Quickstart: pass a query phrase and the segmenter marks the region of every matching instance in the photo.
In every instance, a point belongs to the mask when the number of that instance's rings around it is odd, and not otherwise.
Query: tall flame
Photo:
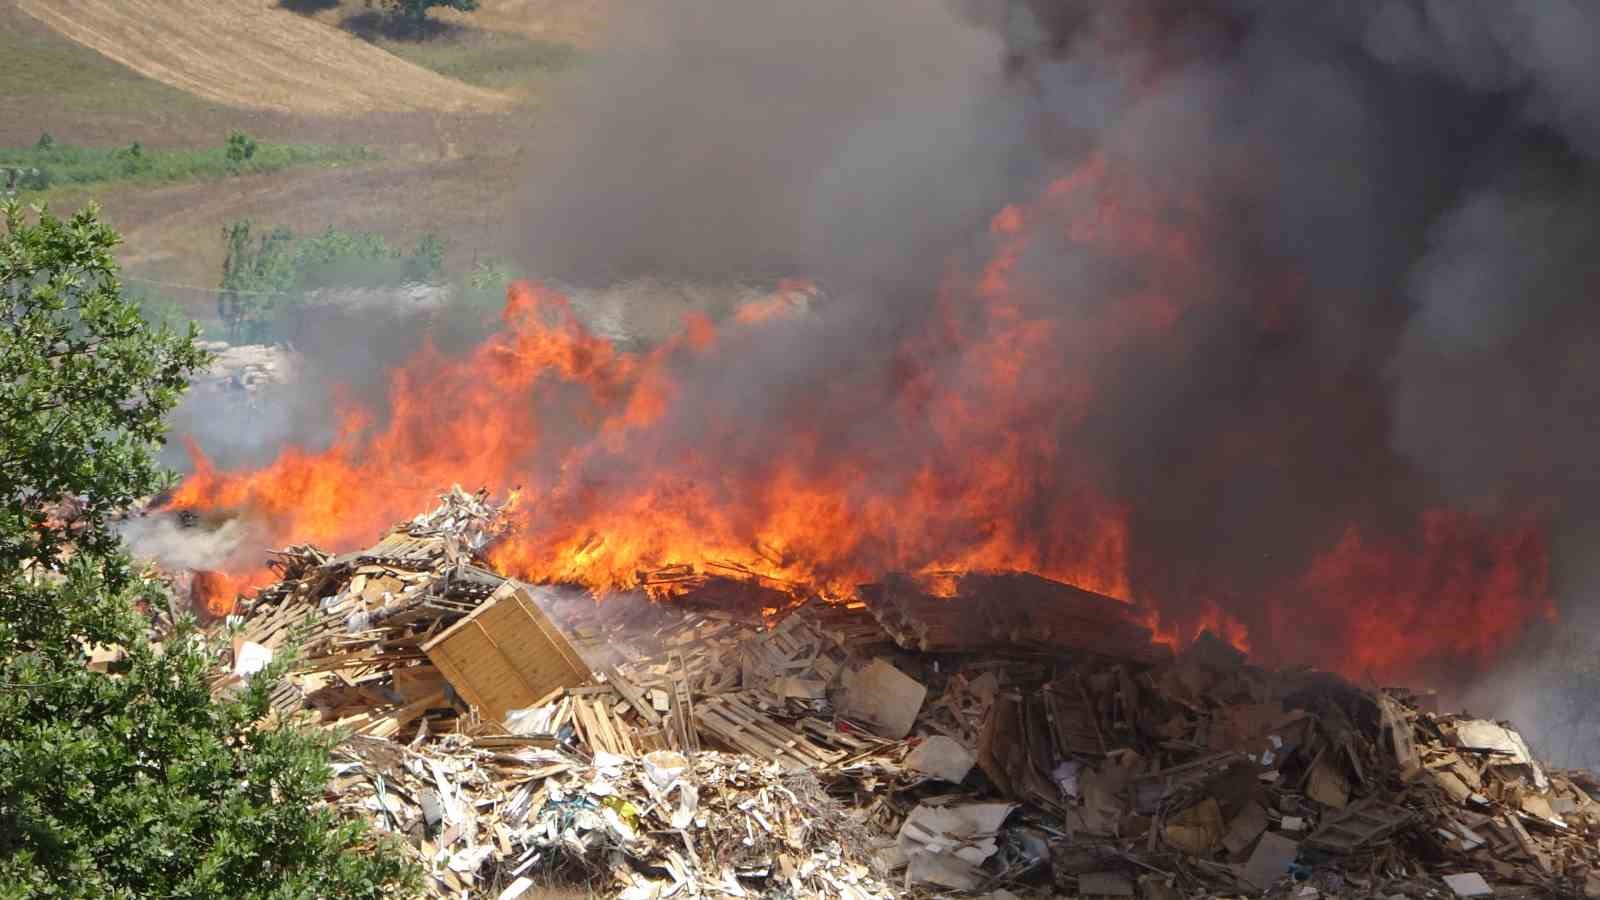
[[[720,323],[693,316],[679,336],[645,353],[626,353],[585,329],[563,296],[531,282],[511,285],[499,332],[463,356],[449,356],[428,345],[390,374],[386,409],[344,408],[338,436],[327,449],[290,448],[258,471],[220,472],[194,447],[195,470],[174,495],[176,507],[237,509],[276,539],[352,547],[428,504],[436,488],[453,483],[523,491],[515,533],[492,549],[493,564],[527,580],[581,582],[598,590],[633,586],[642,572],[674,564],[731,565],[840,598],[888,570],[1018,569],[1131,600],[1129,507],[1110,492],[1094,456],[1080,451],[1080,429],[1096,406],[1103,362],[1121,355],[1182,350],[1188,314],[1218,301],[1217,279],[1202,243],[1212,216],[1195,198],[1156,196],[1098,155],[1049,186],[1038,200],[1005,207],[991,220],[989,258],[975,267],[952,266],[920,327],[895,337],[880,371],[847,373],[806,393],[759,397],[759,422],[686,389],[684,374],[723,371],[761,355],[774,331],[803,323],[792,294],[813,289],[799,281]],[[1141,597],[1158,638],[1180,645],[1205,628],[1239,646],[1351,671],[1406,671],[1422,658],[1483,658],[1502,649],[1528,620],[1550,614],[1540,533],[1533,524],[1498,530],[1465,515],[1442,511],[1424,517],[1416,542],[1377,546],[1355,526],[1266,604],[1267,615],[1244,615],[1224,598]],[[1029,262],[1059,246],[1079,247],[1125,272],[1126,291],[1061,308],[1025,275]],[[1424,629],[1426,621],[1470,618],[1475,628]],[[1281,310],[1269,303],[1263,327],[1275,327]],[[858,440],[861,423],[871,423],[872,441]],[[749,428],[778,431],[752,442]]]

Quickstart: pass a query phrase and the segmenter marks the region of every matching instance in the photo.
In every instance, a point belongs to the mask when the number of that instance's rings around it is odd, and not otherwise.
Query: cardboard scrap
[[[1243,854],[1267,827],[1268,821],[1265,809],[1256,800],[1251,800],[1229,824],[1224,843],[1230,855],[1237,857]]]
[[[1485,720],[1464,720],[1456,723],[1456,738],[1458,745],[1466,749],[1492,752],[1496,754],[1492,762],[1498,765],[1524,765],[1530,767],[1535,788],[1541,791],[1549,790],[1548,779],[1541,766],[1534,758],[1522,736],[1516,731]]]
[[[1242,878],[1259,889],[1266,890],[1286,873],[1298,854],[1299,846],[1298,842],[1271,832],[1264,834],[1240,872]]]
[[[1010,803],[972,803],[943,806],[923,802],[908,815],[899,832],[898,843],[902,851],[908,854],[918,850],[939,854],[949,854],[975,865],[980,864],[997,850],[996,839],[1000,826],[1018,805]]]
[[[920,850],[916,850],[906,857],[907,867],[907,879],[913,883],[937,885],[958,890],[973,890],[982,882],[982,873],[977,867],[957,857]]]
[[[1458,776],[1449,771],[1433,771],[1432,775],[1435,781],[1455,802],[1465,804],[1474,792],[1464,784]]]
[[[1465,898],[1494,896],[1494,890],[1481,875],[1475,872],[1446,875],[1442,878],[1457,897]]]
[[[962,783],[975,763],[975,755],[954,739],[943,735],[934,735],[925,739],[906,757],[904,764],[907,768],[953,783]]]
[[[903,738],[909,733],[927,694],[927,688],[883,659],[875,659],[861,670],[850,669],[843,672],[844,696],[839,712],[846,717],[860,721],[880,736],[895,740]]]

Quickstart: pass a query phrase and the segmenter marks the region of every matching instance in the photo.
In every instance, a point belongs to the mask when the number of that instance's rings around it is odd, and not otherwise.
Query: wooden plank
[[[612,728],[604,700],[593,699],[586,701],[580,698],[580,703],[586,703],[590,719],[595,725],[596,729],[608,751],[614,753],[620,753],[622,748],[615,732]]]
[[[629,704],[643,720],[652,725],[659,726],[662,720],[651,704],[643,697],[640,689],[613,667],[607,667],[604,671],[608,681]]]
[[[377,737],[390,737],[412,721],[421,716],[429,709],[446,705],[446,698],[443,689],[432,694],[414,701],[391,712],[383,714],[367,727],[361,729],[361,733],[367,734]]]
[[[446,653],[442,652],[430,656],[431,660],[444,676],[446,680],[459,696],[472,708],[481,708],[483,701],[474,684],[467,676],[465,671],[457,666],[453,658]]]
[[[590,712],[588,706],[579,698],[568,698],[573,726],[580,741],[589,748],[591,752],[606,750],[601,744],[601,738],[597,732],[597,728],[590,721]]]
[[[491,596],[491,600],[503,593],[513,598],[527,616],[547,639],[554,649],[559,653],[570,668],[588,673],[589,667],[557,627],[542,611],[526,588],[515,582],[507,582]]]
[[[689,675],[681,653],[673,649],[668,655],[670,670],[675,673],[672,677],[671,715],[676,749],[687,754],[692,754],[700,750],[693,709],[692,696],[688,686]]]

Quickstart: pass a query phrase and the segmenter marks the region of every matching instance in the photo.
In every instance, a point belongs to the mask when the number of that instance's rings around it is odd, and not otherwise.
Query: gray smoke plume
[[[775,330],[703,371],[683,363],[688,403],[648,449],[657,460],[689,462],[710,438],[724,448],[716,464],[757,472],[786,435],[759,423],[805,408],[830,455],[853,457],[888,482],[941,458],[932,433],[883,409],[900,373],[892,347],[927,326],[942,276],[982,259],[990,216],[1099,154],[1136,176],[1143,192],[1194,199],[1204,215],[1205,283],[1177,287],[1208,294],[1176,323],[1184,341],[1088,359],[1033,358],[1019,392],[1038,401],[1034,425],[1072,445],[1073,459],[1039,459],[1037,509],[1016,514],[1056,515],[1073,501],[1064,469],[1093,472],[1132,510],[1135,591],[1177,603],[1211,598],[1265,633],[1267,595],[1281,591],[1353,523],[1377,542],[1413,543],[1423,510],[1449,505],[1502,523],[1539,515],[1551,525],[1553,590],[1571,618],[1593,584],[1584,562],[1594,551],[1595,370],[1585,350],[1595,330],[1596,261],[1584,246],[1600,215],[1595,188],[1600,137],[1600,6],[1564,0],[1077,2],[1071,0],[788,4],[692,0],[648,5],[554,106],[529,184],[529,257],[533,270],[589,284],[624,278],[820,277],[839,301],[820,318]],[[1042,241],[1019,263],[1030,314],[1069,323],[1130,292],[1127,266],[1094,248]],[[1279,597],[1304,617],[1303,636],[1283,656],[1320,658],[1322,631],[1340,632],[1343,610]],[[1100,390],[1083,422],[1051,409],[1063,377],[1089,372]],[[964,384],[961,355],[921,358],[943,384]],[[627,482],[626,462],[599,458],[589,475],[597,485]],[[1472,628],[1474,624],[1395,620],[1395,628]]]

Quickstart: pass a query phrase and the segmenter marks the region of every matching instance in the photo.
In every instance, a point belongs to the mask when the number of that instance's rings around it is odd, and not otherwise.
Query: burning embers
[[[1216,216],[1197,198],[1158,196],[1098,156],[1051,186],[1037,202],[1007,207],[990,224],[991,255],[975,266],[952,265],[932,299],[836,300],[777,316],[765,308],[718,322],[692,317],[681,335],[641,354],[624,352],[585,328],[564,297],[533,283],[510,288],[500,331],[467,354],[449,355],[429,346],[391,373],[384,409],[345,408],[339,437],[325,450],[292,447],[259,471],[218,472],[195,447],[196,471],[175,494],[177,508],[237,510],[271,543],[308,542],[349,550],[426,503],[440,483],[522,489],[510,532],[483,550],[497,570],[534,582],[582,583],[598,592],[636,587],[642,573],[655,573],[657,591],[672,592],[672,572],[689,579],[720,572],[788,591],[847,601],[888,572],[1023,572],[1117,598],[1158,641],[1180,646],[1206,628],[1269,663],[1310,663],[1358,675],[1409,676],[1437,664],[1477,663],[1506,648],[1528,622],[1550,614],[1543,535],[1534,523],[1490,521],[1447,510],[1385,507],[1395,485],[1381,480],[1320,487],[1295,506],[1315,527],[1278,521],[1279,507],[1248,540],[1212,521],[1258,484],[1288,483],[1290,497],[1309,474],[1296,455],[1327,438],[1266,401],[1242,402],[1208,430],[1159,435],[1171,453],[1145,453],[1128,410],[1167,379],[1177,390],[1222,337],[1242,345],[1296,328],[1296,279],[1273,274],[1256,295],[1233,299],[1205,245]],[[1063,293],[1060,271],[1082,274],[1093,290]]]

